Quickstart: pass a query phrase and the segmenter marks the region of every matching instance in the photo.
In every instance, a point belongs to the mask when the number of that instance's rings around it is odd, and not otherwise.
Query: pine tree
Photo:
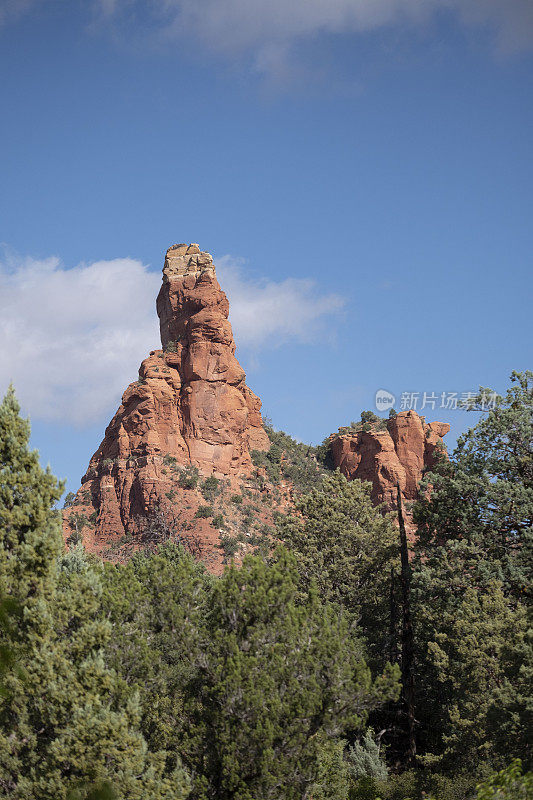
[[[106,645],[106,652],[112,665],[122,677],[122,690],[126,696],[134,689],[139,692],[142,708],[141,729],[152,751],[163,750],[167,752],[167,771],[174,769],[179,762],[179,753],[187,747],[183,706],[186,687],[192,684],[198,665],[202,660],[202,649],[205,637],[205,618],[213,577],[182,547],[167,543],[154,552],[138,552],[127,564],[106,564],[104,568],[104,592],[103,603],[106,616],[112,627],[112,634]]]
[[[442,460],[422,483],[422,496],[414,511],[419,533],[413,565],[413,598],[417,671],[417,711],[421,749],[434,764],[436,758],[451,769],[465,768],[474,774],[483,761],[498,768],[512,755],[530,762],[531,752],[525,732],[531,724],[531,706],[526,687],[533,673],[533,655],[531,635],[524,601],[531,589],[533,528],[533,373],[511,374],[512,386],[501,400],[461,439],[450,461]],[[485,405],[489,390],[480,390],[476,407]]]
[[[404,730],[404,742],[402,760],[405,767],[413,766],[416,756],[415,717],[414,651],[413,628],[411,610],[411,568],[409,562],[408,544],[403,513],[401,488],[398,482],[397,487],[397,510],[400,535],[401,567],[400,581],[401,585],[402,611],[401,658],[402,691],[401,696],[402,726]]]
[[[422,486],[421,499],[415,506],[414,512],[421,544],[427,557],[430,552],[443,546],[458,564],[460,560],[465,568],[465,575],[474,573],[477,584],[496,580],[502,582],[504,593],[515,601],[522,601],[531,592],[533,569],[533,372],[512,372],[511,386],[506,393],[478,424],[461,437],[452,458],[440,460],[437,468],[425,476]],[[475,402],[477,408],[484,408],[492,390],[482,388]]]
[[[320,489],[314,489],[296,504],[296,513],[281,518],[278,525],[279,538],[297,555],[297,567],[301,584],[306,590],[314,581],[322,600],[339,604],[351,619],[358,622],[360,630],[366,639],[373,665],[381,669],[389,659],[395,647],[391,641],[391,585],[393,568],[399,573],[399,557],[398,534],[390,515],[384,515],[381,509],[374,507],[370,497],[370,484],[355,480],[350,482],[338,471],[324,478]]]
[[[397,670],[389,669],[373,682],[361,655],[360,648],[338,608],[322,603],[313,584],[304,598],[298,590],[296,558],[280,548],[273,563],[267,566],[259,557],[247,557],[241,568],[230,567],[215,585],[206,627],[205,660],[191,689],[189,703],[191,718],[196,715],[197,771],[203,773],[206,782],[199,782],[192,796],[220,800],[298,800],[309,797],[310,788],[317,778],[324,740],[340,738],[346,729],[362,727],[370,709],[398,695]]]
[[[14,389],[10,386],[0,408],[0,596],[16,600],[20,605],[19,633],[22,638],[38,635],[39,629],[50,624],[48,600],[54,595],[57,558],[62,550],[62,540],[56,514],[51,511],[53,504],[59,500],[64,487],[52,475],[48,467],[44,472],[40,466],[37,452],[28,450],[30,430],[29,422],[20,417]]]
[[[117,707],[116,678],[103,659],[103,647],[111,631],[99,613],[101,589],[98,579],[80,552],[64,556],[59,515],[51,508],[61,495],[62,487],[48,470],[41,470],[37,453],[28,451],[29,423],[21,419],[12,387],[0,406],[0,589],[2,596],[15,602],[19,610],[16,625],[3,631],[4,643],[13,649],[19,670],[10,670],[4,679],[5,691],[0,700],[0,795],[18,800],[65,800],[74,789],[84,797],[96,786],[111,783],[118,800],[133,800],[148,797],[158,800],[177,800],[187,795],[183,773],[176,773],[173,781],[160,778],[165,754],[150,755],[138,727],[140,712],[135,696],[130,697],[126,707]]]

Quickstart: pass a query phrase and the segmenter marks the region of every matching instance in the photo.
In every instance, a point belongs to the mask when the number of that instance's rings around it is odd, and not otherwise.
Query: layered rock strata
[[[397,483],[407,507],[417,498],[419,484],[424,472],[434,466],[437,448],[444,450],[443,436],[450,430],[450,424],[438,422],[428,423],[414,411],[410,410],[383,421],[383,426],[372,425],[357,431],[331,436],[330,446],[333,463],[349,480],[358,479],[372,483],[372,499],[377,504],[384,504],[390,511],[397,508]]]
[[[178,244],[167,250],[163,271],[163,281],[157,300],[162,349],[152,351],[140,366],[138,380],[131,383],[124,393],[121,404],[106,430],[102,443],[91,459],[74,505],[65,515],[65,536],[73,535],[72,515],[93,520],[83,528],[83,538],[93,550],[100,551],[109,541],[136,533],[144,518],[172,504],[174,510],[180,503],[180,486],[176,482],[182,468],[194,469],[202,476],[232,479],[249,475],[253,468],[249,451],[269,448],[269,441],[262,424],[260,399],[246,386],[244,371],[235,357],[235,344],[228,316],[230,304],[218,283],[211,255],[194,244]]]

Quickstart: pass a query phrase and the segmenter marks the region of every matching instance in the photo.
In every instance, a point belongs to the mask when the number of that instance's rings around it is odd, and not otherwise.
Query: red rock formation
[[[235,357],[235,344],[228,319],[229,305],[226,296],[219,286],[211,256],[196,245],[179,244],[167,250],[163,273],[163,283],[157,299],[163,350],[152,351],[141,365],[138,379],[124,391],[121,405],[106,430],[104,439],[91,459],[74,506],[65,513],[65,535],[72,535],[74,514],[92,516],[94,524],[83,527],[83,539],[92,550],[100,551],[111,541],[136,532],[143,518],[155,511],[169,506],[171,496],[174,511],[182,502],[194,514],[202,498],[183,497],[184,488],[179,486],[179,467],[197,468],[200,474],[232,479],[249,475],[253,469],[249,451],[269,448],[269,440],[262,426],[261,402],[245,384],[245,374]]]
[[[450,424],[437,422],[428,423],[414,411],[409,410],[385,421],[383,428],[372,425],[369,430],[360,430],[332,436],[330,447],[334,465],[350,480],[357,478],[372,483],[372,498],[375,503],[382,503],[390,510],[397,509],[396,488],[398,481],[404,501],[411,502],[417,498],[418,486],[424,471],[431,468],[434,464],[436,446],[443,446],[442,438],[450,429]]]

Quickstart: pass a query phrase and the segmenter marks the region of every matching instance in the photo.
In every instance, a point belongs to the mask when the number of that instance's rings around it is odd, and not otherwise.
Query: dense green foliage
[[[352,789],[353,797],[420,797],[425,790],[444,800],[475,797],[475,783],[516,756],[531,768],[530,731],[532,727],[533,637],[528,599],[531,595],[533,496],[533,375],[513,373],[508,395],[460,440],[451,459],[442,458],[423,481],[420,500],[414,510],[419,533],[410,566],[411,585],[410,601],[415,633],[415,691],[417,770],[387,779],[369,774]],[[364,485],[346,482],[340,475],[331,475],[297,503],[297,515],[279,521],[278,533],[297,554],[302,586],[314,579],[322,598],[340,604],[359,625],[372,666],[402,655],[398,614],[398,538],[385,517],[380,519],[365,495]],[[389,706],[373,715],[373,724],[384,732],[383,741],[393,763],[401,762],[401,732],[404,724],[401,707]],[[481,409],[488,390],[481,390],[476,405]],[[363,415],[362,424],[372,424],[369,416]]]
[[[477,800],[529,800],[533,795],[533,773],[523,774],[522,767],[520,759],[515,759],[508,767],[500,771],[492,776],[477,787]]]
[[[139,688],[145,712],[142,728],[150,746],[181,755],[193,778],[193,798],[233,798],[304,797],[303,790],[318,772],[318,757],[324,738],[339,736],[348,726],[361,726],[369,710],[396,693],[395,676],[388,671],[373,682],[364,663],[359,643],[351,636],[346,620],[333,608],[319,601],[316,591],[309,591],[301,603],[294,557],[279,549],[275,563],[269,566],[258,557],[249,557],[240,569],[231,566],[219,580],[213,579],[185,552],[168,545],[153,555],[137,555],[125,566],[106,566],[109,614],[118,631],[108,651],[116,670]]]
[[[195,706],[201,701],[198,715],[201,744],[198,756],[210,777],[205,797],[241,800],[281,797],[291,800],[305,796],[307,786],[317,777],[317,761],[324,738],[342,735],[347,728],[361,728],[369,710],[396,694],[395,675],[389,670],[373,681],[361,655],[361,648],[350,632],[347,622],[334,607],[321,603],[313,587],[298,603],[297,576],[294,557],[280,549],[273,565],[268,566],[259,558],[246,559],[241,569],[230,568],[215,585],[206,624],[206,639],[201,653],[207,664],[195,682]]]
[[[417,761],[412,769],[399,771],[404,721],[397,695],[402,648],[399,594],[399,539],[393,519],[371,504],[368,486],[323,468],[324,450],[309,448],[270,428],[271,451],[253,457],[272,483],[295,481],[298,498],[294,512],[278,519],[276,537],[284,543],[266,557],[247,556],[241,566],[230,565],[216,578],[184,548],[170,542],[168,522],[152,525],[144,548],[123,565],[93,561],[74,540],[65,553],[56,510],[62,487],[28,448],[29,429],[10,389],[0,408],[0,796],[23,800],[185,800],[530,800],[533,791],[528,733],[531,724],[532,640],[526,599],[531,589],[533,375],[515,375],[508,395],[460,440],[452,459],[442,459],[426,478],[415,514],[419,533],[410,564],[410,601],[414,627]],[[199,485],[207,504],[197,514],[224,525],[210,505],[220,492],[219,480],[207,478]],[[198,472],[181,472],[180,479],[188,488],[199,484]],[[237,539],[222,537],[228,561],[235,552]],[[376,423],[367,412],[357,426]],[[243,495],[234,495],[231,502],[242,506]]]
[[[112,631],[100,612],[102,589],[99,579],[78,550],[64,556],[58,515],[50,506],[60,498],[62,488],[49,471],[40,469],[37,453],[28,451],[29,424],[20,418],[18,405],[11,388],[0,407],[0,595],[14,602],[18,608],[17,623],[2,630],[3,643],[12,649],[16,666],[4,675],[3,693],[0,699],[0,790],[3,796],[25,800],[62,800],[70,791],[111,781],[120,798],[176,798],[185,796],[184,775],[175,773],[167,779],[162,776],[164,756],[159,753],[149,754],[138,726],[141,711],[136,694],[129,694],[120,704],[116,677],[105,661],[103,651]]]
[[[451,461],[441,460],[437,468],[426,476],[423,487],[425,494],[414,509],[419,531],[413,571],[413,602],[416,609],[418,684],[417,714],[420,720],[420,745],[428,761],[471,770],[483,760],[498,768],[512,755],[531,763],[531,751],[527,739],[532,720],[533,636],[526,598],[531,596],[532,583],[533,501],[533,374],[512,374],[512,385],[505,398],[460,440]],[[477,401],[482,402],[483,389]]]
[[[305,591],[314,582],[323,600],[335,603],[342,607],[352,621],[357,622],[364,633],[373,658],[381,667],[391,656],[391,647],[388,616],[390,607],[391,571],[398,566],[398,535],[390,517],[382,514],[373,505],[370,498],[370,484],[357,481],[349,482],[338,471],[324,477],[320,487],[303,496],[296,504],[296,514],[281,518],[278,525],[278,535],[298,555],[297,566],[300,576],[300,584]]]
[[[340,426],[337,433],[342,435],[349,434],[354,434],[362,431],[367,432],[373,430],[387,430],[387,422],[385,418],[380,417],[371,411],[362,411],[360,417],[360,422],[352,421],[349,426]],[[327,438],[322,447],[327,447],[328,443]],[[395,411],[391,408],[392,416],[396,415]]]

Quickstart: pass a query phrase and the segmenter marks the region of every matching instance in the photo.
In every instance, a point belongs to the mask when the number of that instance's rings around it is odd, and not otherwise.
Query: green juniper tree
[[[167,769],[174,768],[178,753],[191,773],[193,782],[192,798],[231,800],[307,798],[314,780],[332,769],[339,757],[338,739],[346,727],[361,724],[370,709],[397,693],[395,671],[389,670],[373,683],[361,655],[361,648],[339,610],[321,602],[313,586],[304,593],[298,583],[295,559],[282,549],[271,566],[250,556],[241,568],[231,567],[216,580],[181,549],[167,544],[156,553],[136,555],[127,565],[107,565],[105,606],[114,631],[108,646],[110,657],[129,685],[139,687],[143,703],[142,730],[152,749],[161,748],[167,752]],[[332,794],[334,782],[328,778],[320,796],[345,800],[340,788]],[[344,785],[342,775],[337,786]]]
[[[230,567],[215,585],[206,622],[205,662],[198,674],[191,693],[191,718],[196,717],[197,759],[198,771],[204,775],[191,797],[225,800],[300,800],[311,797],[311,786],[318,776],[321,749],[328,740],[340,737],[346,729],[361,727],[371,709],[397,695],[397,670],[389,668],[373,682],[360,650],[339,608],[321,602],[313,583],[304,598],[299,594],[296,558],[280,547],[273,564],[267,565],[258,557],[247,557],[241,568]]]
[[[134,800],[148,797],[158,800],[177,800],[186,796],[185,775],[179,771],[169,780],[161,778],[163,754],[150,755],[138,727],[140,712],[136,696],[130,696],[125,706],[117,707],[116,677],[104,661],[103,648],[111,630],[99,613],[101,589],[98,579],[78,552],[64,557],[59,514],[51,508],[61,495],[62,487],[49,471],[40,468],[37,452],[28,451],[29,423],[21,419],[12,387],[0,406],[0,594],[16,603],[19,610],[16,624],[2,631],[3,643],[13,649],[18,669],[9,671],[4,677],[4,691],[0,699],[0,795],[18,800],[63,800],[74,792],[84,797],[97,786],[110,783],[118,800]]]
[[[388,771],[378,744],[374,738],[373,731],[369,728],[361,739],[357,741],[348,749],[348,767],[351,777],[356,780],[362,778],[370,777],[386,781],[388,776]]]
[[[506,596],[516,601],[524,599],[530,591],[533,572],[533,372],[512,372],[511,385],[506,394],[476,425],[460,438],[452,459],[440,459],[437,468],[427,475],[422,484],[421,500],[415,506],[415,520],[418,526],[418,534],[426,556],[434,549],[444,546],[446,552],[453,553],[453,560],[464,563],[466,574],[475,575],[476,582],[499,581]],[[481,388],[474,407],[483,408],[491,390]]]
[[[179,753],[186,748],[185,719],[183,709],[186,688],[191,685],[202,657],[206,609],[214,578],[188,552],[172,543],[165,543],[154,553],[139,552],[126,564],[105,564],[104,569],[104,593],[103,604],[113,631],[105,647],[109,660],[122,678],[122,688],[127,695],[134,687],[141,698],[142,714],[141,727],[150,749],[167,751],[166,772],[172,772],[180,762]]]
[[[314,582],[322,599],[340,605],[353,621],[359,622],[359,629],[366,638],[370,656],[375,666],[381,668],[389,661],[394,650],[390,625],[392,568],[399,574],[399,555],[398,534],[390,515],[385,515],[373,505],[370,496],[370,484],[355,480],[350,482],[338,471],[325,477],[321,486],[302,497],[296,505],[296,513],[279,519],[278,535],[296,555],[300,584],[306,589]]]
[[[451,769],[466,768],[473,773],[484,763],[499,768],[513,755],[530,762],[531,754],[526,732],[531,729],[531,681],[533,674],[532,630],[525,601],[531,591],[533,526],[533,373],[512,373],[509,392],[460,441],[450,461],[444,459],[426,476],[415,512],[419,537],[415,551],[412,601],[415,613],[417,713],[419,739],[426,763],[439,763]],[[476,405],[480,409],[489,390],[481,390]]]
[[[317,778],[312,788],[311,793],[312,800],[347,800],[349,792],[350,780],[349,767],[345,755],[346,742],[342,739],[334,738],[323,741],[320,747],[317,764]]]

